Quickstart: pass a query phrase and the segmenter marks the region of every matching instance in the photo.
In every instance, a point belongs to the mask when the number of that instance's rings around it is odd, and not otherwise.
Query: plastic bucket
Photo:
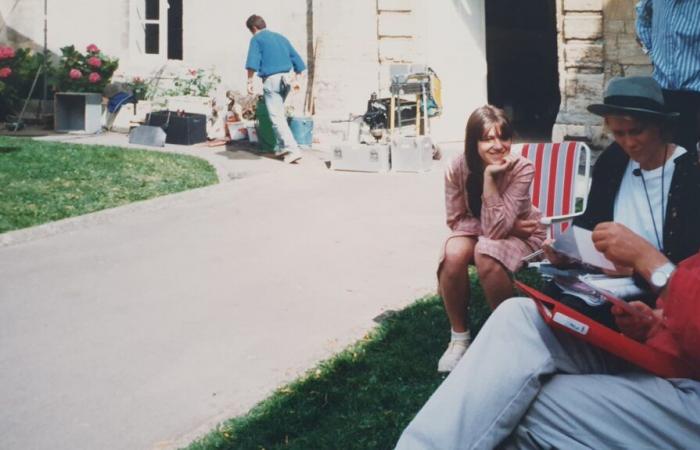
[[[311,147],[313,138],[312,134],[313,130],[313,118],[309,117],[291,117],[289,120],[289,125],[293,136],[299,146]]]

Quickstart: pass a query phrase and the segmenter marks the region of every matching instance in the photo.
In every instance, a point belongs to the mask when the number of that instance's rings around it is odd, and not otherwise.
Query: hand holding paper
[[[616,270],[615,265],[602,253],[595,248],[592,236],[592,232],[583,228],[576,226],[572,226],[560,237],[554,243],[553,247],[556,251],[576,260],[589,265],[609,270]]]
[[[616,265],[621,266],[634,267],[636,263],[640,260],[640,256],[651,249],[655,250],[653,246],[646,240],[632,231],[622,224],[611,222],[605,222],[596,226],[591,236],[592,241],[596,249],[601,252]]]

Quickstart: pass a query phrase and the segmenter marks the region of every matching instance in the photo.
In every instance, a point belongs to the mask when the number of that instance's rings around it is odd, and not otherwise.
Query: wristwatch
[[[664,288],[667,284],[676,267],[673,263],[667,262],[654,270],[651,275],[650,280],[651,284],[655,289],[660,290]]]

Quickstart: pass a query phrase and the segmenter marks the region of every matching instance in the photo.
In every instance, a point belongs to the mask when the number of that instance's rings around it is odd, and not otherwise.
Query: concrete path
[[[444,234],[441,163],[426,174],[370,174],[329,171],[319,153],[312,152],[296,167],[246,153],[196,147],[167,149],[202,154],[215,164],[224,181],[217,185],[0,236],[0,449],[168,449],[184,446],[226,418],[242,414],[274,390],[355,341],[376,325],[373,319],[388,310],[397,310],[434,291],[436,254]],[[113,144],[126,137],[106,135],[101,142]]]

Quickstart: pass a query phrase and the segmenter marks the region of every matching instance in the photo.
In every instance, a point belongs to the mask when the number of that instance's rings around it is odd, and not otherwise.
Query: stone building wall
[[[560,88],[562,95],[561,107],[552,134],[553,142],[567,139],[588,140],[596,147],[603,147],[611,140],[605,132],[602,119],[589,113],[586,109],[587,104],[602,101],[605,84],[611,77],[650,74],[650,66],[648,58],[642,51],[635,38],[635,0],[558,0],[557,8],[558,24]]]

